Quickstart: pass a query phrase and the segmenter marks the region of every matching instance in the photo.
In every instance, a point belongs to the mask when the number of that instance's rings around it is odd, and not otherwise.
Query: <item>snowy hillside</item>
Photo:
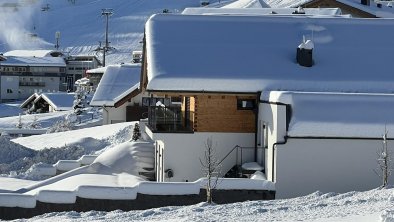
[[[0,3],[0,28],[2,31],[0,34],[0,52],[3,52],[16,49],[54,49],[55,42],[55,33],[59,30],[61,34],[60,41],[60,49],[71,54],[95,54],[95,50],[99,45],[99,41],[104,42],[105,19],[101,14],[103,8],[112,8],[114,13],[109,20],[109,40],[115,49],[108,55],[107,60],[109,64],[131,61],[131,51],[142,48],[142,44],[144,25],[146,21],[152,14],[161,12],[166,8],[172,13],[177,13],[181,11],[186,7],[199,7],[200,0],[115,0],[75,0],[75,5],[69,0],[2,0]]]

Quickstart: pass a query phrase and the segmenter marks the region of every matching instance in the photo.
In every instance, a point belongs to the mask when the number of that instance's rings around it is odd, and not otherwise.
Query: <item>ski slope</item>
[[[147,19],[154,13],[161,13],[164,9],[168,9],[170,13],[178,13],[186,7],[199,7],[200,0],[97,0],[75,0],[75,4],[68,0],[2,0],[0,3],[0,28],[2,31],[0,34],[0,52],[19,49],[53,49],[56,42],[55,33],[60,31],[60,49],[67,53],[72,54],[95,55],[99,42],[105,42],[105,18],[101,14],[103,9],[113,9],[113,14],[109,19],[109,36],[110,46],[115,48],[108,53],[106,59],[108,64],[114,64],[131,61],[131,52],[134,50],[141,50],[143,37],[144,25]],[[16,5],[15,8],[5,7],[5,3],[10,3]]]

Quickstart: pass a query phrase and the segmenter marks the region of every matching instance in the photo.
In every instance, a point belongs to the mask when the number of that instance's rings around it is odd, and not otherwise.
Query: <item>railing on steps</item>
[[[236,171],[237,176],[242,177],[242,167],[241,167],[243,163],[243,149],[253,149],[256,147],[242,147],[238,145],[236,145],[219,161],[219,165],[235,151],[236,151],[235,156],[236,154],[235,162],[235,166],[237,166],[237,173]],[[240,156],[240,160],[239,162],[239,158]]]

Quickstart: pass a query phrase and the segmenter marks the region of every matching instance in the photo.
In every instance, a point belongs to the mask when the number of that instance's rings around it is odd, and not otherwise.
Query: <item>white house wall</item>
[[[164,144],[164,170],[168,169],[172,169],[174,174],[174,178],[165,178],[165,181],[175,181],[177,182],[194,181],[199,178],[206,176],[202,172],[202,167],[200,162],[200,158],[203,160],[206,148],[205,144],[208,138],[212,138],[213,143],[216,150],[216,157],[220,160],[236,145],[247,147],[254,147],[254,133],[189,133],[152,133],[147,128],[147,132],[153,140],[161,140]],[[235,165],[235,151],[222,163],[221,172],[223,175]],[[254,148],[249,148],[243,150],[243,162],[249,162],[254,161]]]
[[[268,128],[268,139],[267,149],[265,149],[265,166],[267,179],[271,181],[275,182],[275,174],[272,173],[275,172],[275,166],[272,161],[274,160],[276,156],[273,152],[273,147],[275,143],[285,142],[286,130],[286,106],[284,105],[271,104],[265,103],[261,103],[259,107],[259,120],[261,123],[265,123]],[[261,136],[262,133],[262,129],[259,129],[258,136]]]
[[[35,79],[33,81],[39,82],[43,82],[45,85],[44,87],[34,86],[20,86],[20,88],[18,84],[19,89],[20,93],[18,99],[23,99],[27,98],[33,94],[36,93],[58,92],[60,88],[60,77],[33,77],[27,76],[29,77],[18,77],[18,83],[19,85],[19,78],[26,78],[27,80],[20,79],[22,80],[20,81],[27,82],[33,82],[29,80],[31,78]]]
[[[318,190],[324,192],[336,192],[361,191],[375,188],[381,185],[381,180],[374,172],[377,168],[377,149],[382,146],[382,140],[328,139],[291,139],[290,137],[285,145],[278,145],[276,155],[276,194],[278,198],[286,198],[309,194]],[[393,149],[394,143],[389,142],[389,146]],[[391,178],[390,183],[394,182]]]
[[[19,92],[18,94],[19,84],[19,77],[17,76],[1,76],[1,98],[2,100],[17,99],[19,98]],[[7,89],[11,90],[13,92],[11,93],[7,93]]]
[[[110,124],[114,123],[125,122],[126,120],[126,107],[128,106],[141,105],[142,103],[142,94],[139,94],[131,99],[130,102],[127,102],[122,105],[121,106],[116,108],[114,107],[105,107],[105,111],[103,108],[103,123],[106,124]]]

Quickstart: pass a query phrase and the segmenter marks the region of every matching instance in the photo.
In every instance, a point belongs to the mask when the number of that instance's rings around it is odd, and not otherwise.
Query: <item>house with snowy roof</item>
[[[296,0],[283,1],[279,0],[264,0],[271,8],[295,8],[299,7],[306,8],[340,8],[343,14],[349,14],[353,17],[366,18],[394,18],[394,10],[392,7],[392,2],[388,1],[382,1],[360,0],[304,0],[300,1]]]
[[[394,79],[390,66],[394,47],[376,39],[394,37],[394,20],[309,17],[242,16],[238,15],[217,16],[189,15],[153,15],[146,24],[144,46],[144,56],[141,79],[141,89],[150,94],[144,103],[149,108],[149,118],[144,129],[146,134],[156,142],[156,180],[161,181],[192,181],[203,176],[200,160],[204,155],[207,139],[211,138],[216,149],[216,157],[220,160],[223,176],[229,176],[234,169],[243,172],[262,170],[269,181],[275,182],[277,197],[289,197],[303,195],[319,190],[325,192],[340,192],[371,189],[380,186],[380,180],[373,171],[377,168],[377,149],[382,146],[382,136],[387,128],[390,141],[394,130]],[[243,60],[239,62],[239,55],[244,55]]]
[[[43,57],[29,56],[2,56],[0,63],[0,77],[1,87],[0,100],[7,100],[24,99],[36,92],[58,92],[61,88],[65,79],[66,63],[62,57],[42,56]]]
[[[56,92],[58,93],[41,93],[43,94],[34,93],[19,106],[30,113],[44,113],[49,112],[64,111],[73,110],[73,106],[75,98],[74,97],[74,93]]]
[[[128,121],[135,121],[147,117],[147,107],[142,107],[142,93],[140,93],[140,80],[141,64],[137,63],[133,64],[110,65],[106,67],[104,74],[99,84],[90,103],[91,106],[102,107],[103,109],[103,124],[109,124]]]

